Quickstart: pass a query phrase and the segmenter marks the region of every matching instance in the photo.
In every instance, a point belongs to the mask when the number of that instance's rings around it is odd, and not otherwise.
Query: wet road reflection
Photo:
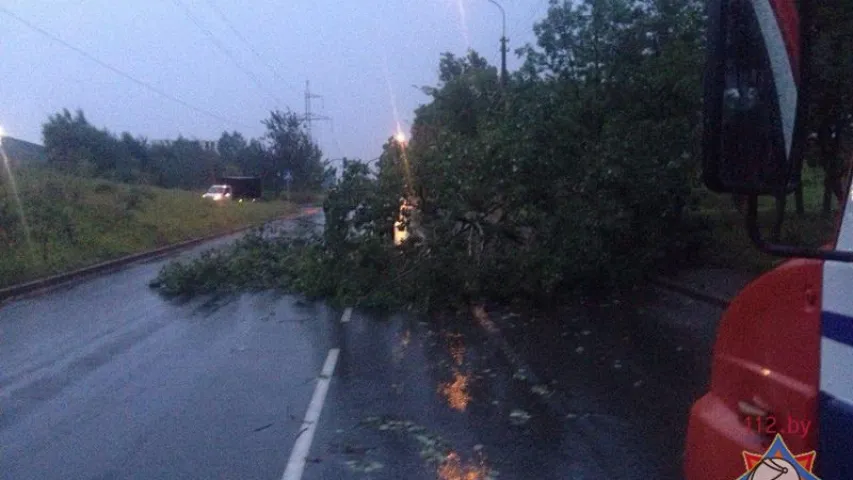
[[[393,361],[395,365],[399,365],[401,362],[411,341],[411,334],[410,330],[406,330],[400,337],[400,340],[396,344],[392,353]]]
[[[467,464],[460,459],[459,455],[455,452],[450,452],[442,465],[438,468],[438,480],[482,480],[493,479],[494,477],[486,464],[485,458],[481,456],[479,462]]]
[[[395,315],[386,319],[355,309],[349,323],[340,325],[341,367],[331,387],[312,454],[318,460],[307,467],[305,480],[332,478],[412,479],[417,480],[516,478],[629,478],[610,476],[596,465],[600,462],[573,431],[573,424],[550,413],[526,380],[506,360],[498,348],[487,341],[481,330],[466,317],[429,319],[410,315]]]
[[[451,381],[440,383],[438,390],[444,397],[451,408],[460,412],[464,412],[471,400],[471,396],[468,391],[470,376],[460,370],[464,362],[465,356],[465,351],[464,336],[458,333],[446,333],[447,342],[447,347],[455,366],[453,369],[453,378]]]
[[[465,353],[464,336],[458,333],[447,333],[446,336],[448,340],[448,349],[453,359],[457,366],[463,365]]]
[[[465,411],[471,399],[471,397],[467,390],[468,388],[469,376],[461,373],[458,370],[454,372],[454,378],[452,382],[447,382],[441,385],[439,390],[446,399],[450,407],[461,412]]]

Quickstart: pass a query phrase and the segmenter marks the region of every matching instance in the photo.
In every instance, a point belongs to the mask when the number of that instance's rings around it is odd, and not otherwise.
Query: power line
[[[546,7],[546,11],[550,4],[549,0],[541,0],[531,11],[530,15],[526,17],[526,20],[520,20],[516,23],[512,29],[513,33],[517,33],[521,29],[530,29],[532,32],[533,23],[542,12],[542,6]]]
[[[266,89],[256,76],[246,68],[242,64],[231,51],[226,48],[209,29],[204,26],[192,13],[188,7],[180,0],[173,0],[175,4],[181,7],[184,11],[186,15],[208,38],[214,45],[234,63],[237,68],[253,81],[257,88],[271,97],[279,105],[284,103],[276,96]]]
[[[213,0],[208,0],[207,3],[211,8],[219,17],[224,24],[231,30],[233,34],[245,44],[252,53],[268,67],[275,78],[283,83],[287,83],[287,81],[280,76],[277,71],[253,46],[240,31],[236,28],[222,11],[218,8]]]
[[[539,4],[535,10],[532,16],[528,18],[528,24],[532,24],[536,17],[543,13],[543,7],[545,7],[545,14],[550,7],[550,0],[541,0]]]
[[[196,112],[222,122],[241,126],[245,128],[253,128],[236,120],[227,118],[193,105],[162,90],[144,81],[140,80],[125,72],[103,61],[81,49],[69,43],[57,36],[33,24],[4,7],[0,5],[0,12],[17,21],[23,25],[57,43],[77,53],[95,63],[140,86],[160,96]]]

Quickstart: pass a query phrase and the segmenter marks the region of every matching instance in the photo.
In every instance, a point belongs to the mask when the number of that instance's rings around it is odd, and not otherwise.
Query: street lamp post
[[[506,66],[507,42],[506,33],[506,17],[505,12],[502,6],[494,0],[489,0],[489,2],[495,5],[500,9],[502,16],[502,26],[501,47],[501,84],[504,85],[506,84],[507,73]]]

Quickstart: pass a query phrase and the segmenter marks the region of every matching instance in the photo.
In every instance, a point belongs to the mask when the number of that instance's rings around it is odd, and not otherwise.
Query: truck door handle
[[[758,417],[765,417],[769,415],[768,411],[760,406],[752,402],[746,401],[738,401],[738,409],[740,413],[747,416]]]

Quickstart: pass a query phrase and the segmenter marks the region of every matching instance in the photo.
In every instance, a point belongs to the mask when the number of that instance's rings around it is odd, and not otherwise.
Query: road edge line
[[[341,349],[335,348],[329,351],[307,410],[302,424],[297,434],[297,438],[292,449],[291,454],[281,480],[300,480],[303,474],[307,459],[319,419],[339,355]]]

